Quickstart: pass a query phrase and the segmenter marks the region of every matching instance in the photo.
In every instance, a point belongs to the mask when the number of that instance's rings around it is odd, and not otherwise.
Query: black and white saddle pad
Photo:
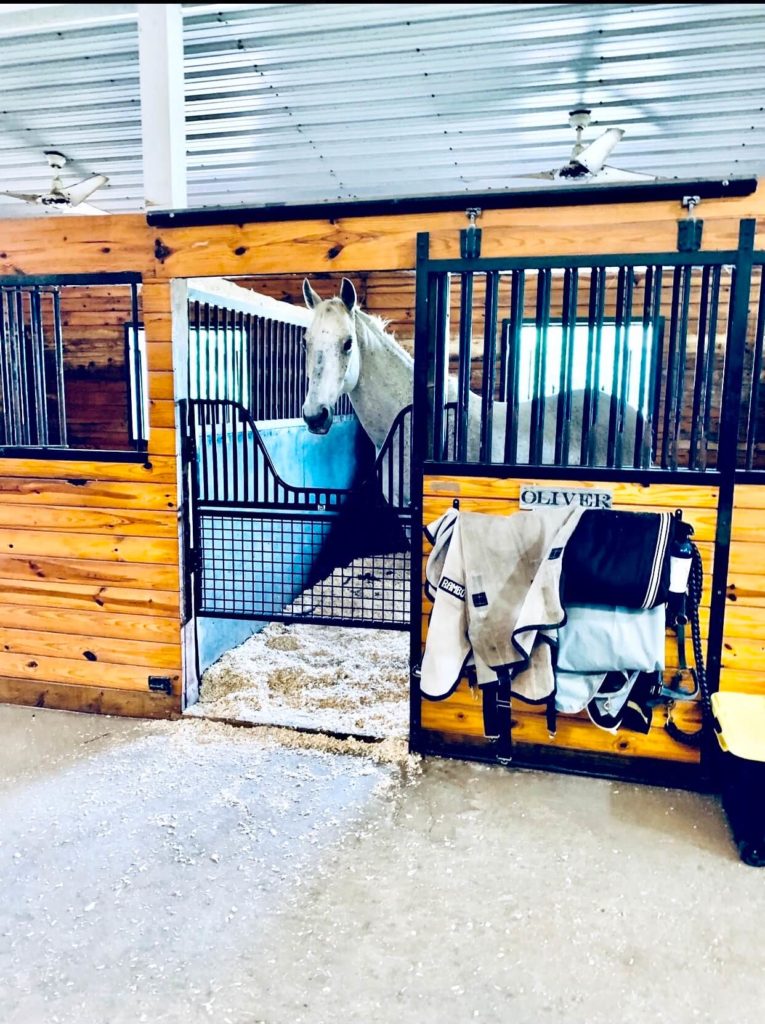
[[[647,609],[666,602],[669,584],[670,559],[669,553],[674,518],[670,512],[652,513],[605,510],[585,510],[564,551],[562,593],[564,604],[616,605],[636,609]]]

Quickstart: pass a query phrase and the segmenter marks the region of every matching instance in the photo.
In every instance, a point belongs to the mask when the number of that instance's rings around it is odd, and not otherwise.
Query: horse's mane
[[[390,321],[378,316],[366,312],[357,307],[355,311],[358,323],[364,328],[365,340],[366,344],[371,346],[384,347],[399,358],[408,367],[413,366],[413,360],[409,353],[398,342],[392,332],[387,330]]]

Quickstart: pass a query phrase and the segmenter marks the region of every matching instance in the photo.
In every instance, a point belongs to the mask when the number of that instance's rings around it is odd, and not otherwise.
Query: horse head
[[[357,385],[360,369],[360,357],[355,318],[357,296],[352,282],[343,278],[339,295],[323,301],[305,278],[303,285],[303,294],[307,307],[313,311],[313,317],[305,332],[306,366],[308,389],[302,410],[304,420],[312,433],[327,434],[332,424],[334,406],[341,395],[351,392]]]

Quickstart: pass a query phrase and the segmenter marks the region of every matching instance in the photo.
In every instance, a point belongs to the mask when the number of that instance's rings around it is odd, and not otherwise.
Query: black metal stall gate
[[[194,299],[189,308],[189,395],[184,410],[190,541],[187,557],[193,613],[205,617],[355,626],[407,630],[410,622],[410,558],[409,455],[412,414],[410,406],[400,412],[381,451],[375,458],[370,441],[368,466],[351,489],[290,484],[278,473],[260,430],[276,421],[291,420],[303,430],[301,410],[307,384],[301,325]],[[353,415],[347,396],[338,402],[337,415]]]
[[[765,469],[765,417],[761,401],[765,321],[765,253],[754,251],[755,221],[741,221],[738,249],[727,251],[651,253],[598,256],[490,259],[467,256],[481,234],[470,228],[462,233],[462,259],[431,259],[428,234],[418,235],[415,365],[415,444],[411,483],[415,499],[412,588],[412,666],[421,662],[423,480],[426,475],[580,480],[640,484],[705,485],[719,488],[707,658],[710,685],[715,687],[720,668],[735,475]],[[420,726],[421,701],[414,668],[411,707],[412,746],[419,750],[435,749]]]

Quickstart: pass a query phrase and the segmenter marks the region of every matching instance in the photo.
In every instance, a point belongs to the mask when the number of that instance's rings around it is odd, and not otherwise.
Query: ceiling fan
[[[60,209],[76,209],[79,214],[105,215],[105,211],[96,208],[85,201],[96,191],[110,180],[104,175],[93,175],[65,188],[61,181],[60,174],[68,159],[58,151],[45,151],[45,155],[52,172],[52,182],[49,191],[45,193],[23,193],[11,191],[0,191],[0,195],[7,196],[31,204]]]
[[[620,182],[657,180],[655,175],[625,170],[607,165],[605,162],[625,133],[622,128],[609,128],[590,143],[582,143],[582,132],[591,124],[591,110],[586,108],[577,108],[569,112],[569,123],[576,133],[576,141],[567,164],[554,170],[518,176],[525,178],[578,182],[587,182],[595,180],[599,182]]]

